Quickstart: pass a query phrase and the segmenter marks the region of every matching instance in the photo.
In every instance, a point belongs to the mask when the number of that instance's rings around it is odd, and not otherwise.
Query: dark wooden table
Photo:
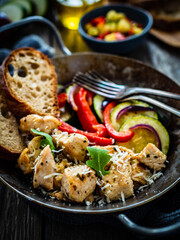
[[[119,230],[117,226],[113,226],[106,223],[92,223],[84,225],[75,226],[67,223],[63,223],[45,214],[36,207],[31,205],[28,201],[19,196],[19,195],[0,183],[0,239],[3,240],[39,240],[50,239],[57,240],[55,239],[66,240],[70,239],[77,240],[89,240],[96,239],[100,240],[123,239],[137,239],[133,236],[127,230]],[[175,49],[166,45],[150,35],[145,42],[140,47],[128,54],[126,56],[140,60],[151,65],[171,78],[180,83],[180,49]],[[67,32],[67,29],[62,31],[63,40],[72,52],[88,50],[79,35],[75,32]]]

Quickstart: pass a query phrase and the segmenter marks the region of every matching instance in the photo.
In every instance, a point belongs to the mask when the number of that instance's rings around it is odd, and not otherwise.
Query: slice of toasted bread
[[[23,141],[20,134],[18,130],[18,125],[15,118],[12,114],[8,109],[5,98],[2,92],[2,88],[0,86],[0,157],[1,159],[10,160],[16,160],[17,156],[18,155],[22,152],[24,148]]]
[[[38,51],[32,48],[22,48],[12,51],[11,53],[4,61],[2,66],[3,72],[3,76],[0,80],[5,92],[7,98],[8,104],[11,110],[16,117],[21,117],[33,113],[41,115],[48,115],[59,116],[60,113],[57,100],[57,77],[55,72],[54,67],[50,61],[45,55]]]

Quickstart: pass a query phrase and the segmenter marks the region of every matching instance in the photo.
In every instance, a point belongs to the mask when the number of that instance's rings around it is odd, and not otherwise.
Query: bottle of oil
[[[82,15],[91,10],[95,8],[99,7],[103,4],[104,0],[56,0],[56,9],[58,17],[64,27],[69,28],[67,29],[77,30],[78,28],[79,21]]]

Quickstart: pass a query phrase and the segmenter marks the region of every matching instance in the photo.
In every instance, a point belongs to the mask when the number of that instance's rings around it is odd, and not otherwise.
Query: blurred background
[[[0,26],[13,22],[17,21],[26,17],[36,15],[43,16],[55,23],[58,29],[62,36],[64,42],[67,47],[73,52],[86,51],[90,50],[81,37],[77,30],[80,18],[82,17],[82,15],[95,8],[105,5],[115,3],[124,3],[136,6],[143,8],[147,10],[152,14],[154,21],[153,27],[150,32],[154,36],[169,45],[175,47],[180,47],[180,0],[121,0],[117,1],[113,0],[112,1],[102,0],[37,0],[0,0]],[[6,43],[2,42],[2,36],[0,42],[0,48],[4,47],[4,44],[7,45],[7,38]]]

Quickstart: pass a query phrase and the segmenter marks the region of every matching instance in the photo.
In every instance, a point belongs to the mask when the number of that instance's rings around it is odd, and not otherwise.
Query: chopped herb
[[[110,156],[106,153],[108,153],[108,150],[102,149],[91,147],[87,147],[87,149],[91,157],[91,160],[86,161],[86,164],[90,167],[94,169],[97,173],[98,176],[101,177],[110,173],[109,171],[105,171],[104,169],[107,164],[110,160]]]
[[[53,143],[52,138],[49,134],[42,132],[39,131],[31,128],[31,130],[34,134],[45,137],[46,138],[41,140],[41,145],[43,148],[47,146],[48,145],[49,145],[51,150],[54,156],[54,153],[55,147]]]

